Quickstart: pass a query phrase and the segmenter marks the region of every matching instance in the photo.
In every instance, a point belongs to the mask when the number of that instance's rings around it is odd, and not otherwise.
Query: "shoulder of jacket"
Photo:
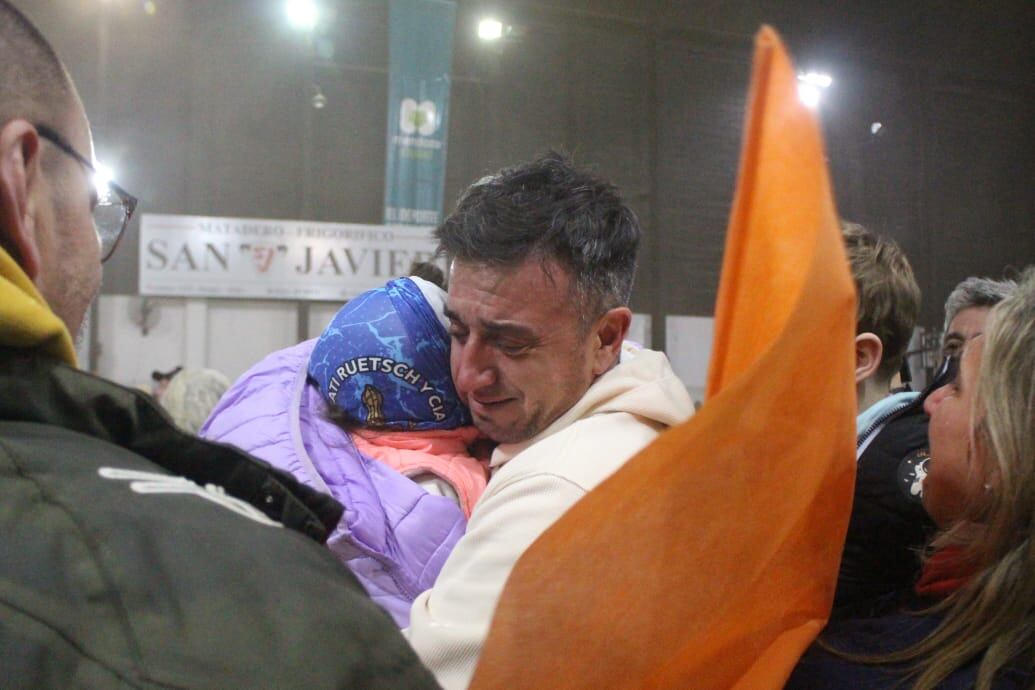
[[[919,450],[926,450],[928,446],[928,416],[921,410],[907,408],[906,412],[890,419],[869,445],[860,459],[861,463],[872,457],[883,456],[893,460],[899,461]]]

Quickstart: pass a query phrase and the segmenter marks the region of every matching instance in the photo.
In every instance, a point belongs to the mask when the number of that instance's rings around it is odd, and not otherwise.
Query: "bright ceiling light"
[[[306,31],[310,31],[314,29],[316,25],[318,17],[318,9],[313,0],[287,0],[285,8],[288,21],[291,26],[296,29]]]
[[[802,103],[808,107],[814,109],[818,107],[821,97],[821,93],[819,88],[813,85],[804,83],[799,83],[798,88],[798,94]]]
[[[814,109],[818,107],[822,96],[823,91],[831,86],[833,82],[832,77],[828,74],[813,72],[809,72],[797,75],[799,97],[803,104],[810,108]]]
[[[503,24],[498,20],[490,18],[485,18],[480,21],[478,25],[478,35],[480,39],[487,41],[499,40],[503,35]]]
[[[113,170],[108,166],[99,162],[94,162],[94,171],[93,182],[99,196],[103,198],[109,193],[109,184],[115,177]]]
[[[803,82],[808,84],[822,88],[828,88],[832,85],[833,81],[832,77],[826,73],[809,72],[807,73],[798,75],[798,79]]]

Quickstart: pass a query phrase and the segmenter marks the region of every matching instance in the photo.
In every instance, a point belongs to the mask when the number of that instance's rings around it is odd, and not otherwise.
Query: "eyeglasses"
[[[92,213],[95,226],[101,245],[101,259],[102,263],[108,260],[114,252],[131,218],[138,203],[137,199],[113,182],[107,181],[102,188],[97,189],[98,199]],[[84,166],[96,180],[97,171],[92,163],[78,152],[59,134],[53,129],[45,125],[35,124],[36,130],[42,138],[49,141],[62,151]]]

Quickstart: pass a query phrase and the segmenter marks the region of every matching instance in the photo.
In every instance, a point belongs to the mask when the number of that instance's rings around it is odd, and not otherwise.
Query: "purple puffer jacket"
[[[250,369],[226,392],[199,433],[204,438],[234,445],[288,472],[307,485],[330,494],[345,506],[345,513],[326,544],[356,574],[375,602],[387,610],[401,628],[408,626],[410,605],[417,594],[430,588],[458,539],[463,535],[467,523],[459,506],[449,498],[431,495],[405,476],[357,451],[342,428],[326,419],[327,405],[316,387],[307,383],[307,365],[316,339],[271,354]]]

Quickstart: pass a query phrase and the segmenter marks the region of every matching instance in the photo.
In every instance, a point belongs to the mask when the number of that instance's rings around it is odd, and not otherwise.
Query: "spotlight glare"
[[[291,26],[296,29],[306,31],[312,31],[315,27],[318,17],[318,10],[313,0],[287,0],[285,8],[288,21]]]
[[[798,88],[799,97],[802,103],[807,107],[814,109],[818,107],[820,101],[821,95],[819,88],[811,84],[803,83],[799,83]]]
[[[829,74],[813,72],[810,72],[798,75],[799,81],[821,88],[828,88],[832,85],[833,81],[832,77]]]
[[[109,184],[115,177],[113,170],[108,166],[99,162],[94,162],[94,169],[95,173],[93,177],[93,183],[99,196],[103,199],[110,191]]]
[[[487,18],[481,20],[478,25],[478,34],[479,38],[485,41],[490,41],[499,40],[503,35],[503,24],[498,19]]]

